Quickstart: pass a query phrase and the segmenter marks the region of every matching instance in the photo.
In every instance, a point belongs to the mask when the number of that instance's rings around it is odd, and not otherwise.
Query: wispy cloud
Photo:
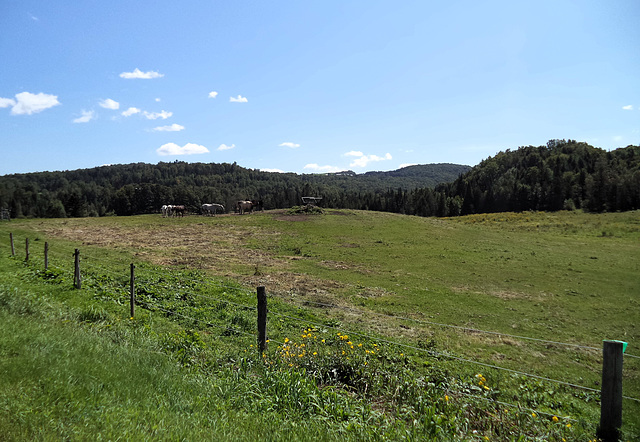
[[[627,106],[623,106],[622,109],[625,110],[633,110],[633,105],[625,105]]]
[[[4,98],[0,97],[0,108],[3,108],[12,107],[16,105],[16,101],[12,99],[8,98]]]
[[[39,21],[39,18],[30,13],[28,13],[30,18],[34,21]]]
[[[185,129],[185,127],[181,125],[177,124],[173,123],[175,124],[164,126],[160,126],[153,129],[151,130],[156,131],[165,131],[172,132],[181,131]]]
[[[291,142],[284,142],[279,145],[279,146],[283,147],[296,148],[300,147],[300,144],[295,143]]]
[[[305,165],[303,169],[308,170],[310,170],[321,173],[330,173],[339,172],[344,170],[334,166],[324,165],[326,166],[321,166],[315,163],[311,163],[306,165]]]
[[[128,117],[135,114],[140,113],[141,111],[140,109],[133,107],[129,107],[125,112],[124,110],[121,114],[126,117]]]
[[[391,153],[387,153],[382,157],[375,155],[365,155],[361,152],[357,151],[350,151],[343,155],[357,157],[350,163],[350,167],[365,167],[371,162],[376,162],[388,160],[392,159]]]
[[[83,114],[79,117],[73,120],[73,123],[86,123],[94,119],[95,114],[94,111],[84,111],[84,110],[80,113]]]
[[[242,95],[238,95],[237,98],[233,97],[230,97],[230,102],[235,102],[244,103],[248,102],[248,99],[245,97],[240,96]]]
[[[153,120],[160,118],[162,119],[166,119],[172,116],[172,112],[168,112],[163,110],[161,112],[157,113],[155,113],[144,111],[143,115],[148,119]]]
[[[280,169],[270,168],[263,168],[258,170],[265,172],[280,173],[285,173],[284,171]]]
[[[168,143],[163,145],[155,151],[162,156],[170,156],[200,154],[208,153],[209,151],[205,146],[199,145],[192,143],[188,143],[182,147],[174,143]]]
[[[215,91],[211,91],[208,95],[209,98],[216,98],[218,94],[219,93]]]
[[[236,147],[235,144],[230,145],[222,144],[217,148],[218,151],[222,151],[234,149]]]
[[[165,75],[155,71],[142,72],[140,69],[136,68],[134,71],[130,72],[122,72],[120,75],[121,78],[128,79],[149,79],[160,78]]]
[[[11,107],[11,115],[31,115],[61,104],[58,100],[58,97],[54,95],[41,93],[35,94],[28,92],[23,92],[15,95],[15,99],[5,98],[0,98],[0,108]]]
[[[108,109],[115,110],[119,109],[120,104],[117,102],[111,99],[106,99],[104,100],[99,102],[99,105],[104,108]]]

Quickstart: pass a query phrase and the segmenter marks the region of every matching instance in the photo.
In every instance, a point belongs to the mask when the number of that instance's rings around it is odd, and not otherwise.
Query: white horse
[[[161,208],[162,217],[167,217],[171,215],[171,207],[173,206],[167,205],[163,205]]]
[[[214,203],[212,204],[202,204],[201,208],[203,215],[213,214],[215,216],[218,211],[224,213],[225,209],[223,205]]]

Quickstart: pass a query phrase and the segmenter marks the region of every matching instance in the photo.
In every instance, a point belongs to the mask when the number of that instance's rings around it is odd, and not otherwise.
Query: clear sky
[[[66,170],[135,162],[237,162],[240,166],[262,170],[307,173],[341,171],[393,170],[408,164],[451,163],[474,165],[500,151],[527,145],[541,145],[554,138],[576,139],[608,150],[640,143],[640,0],[552,1],[348,1],[241,1],[0,0],[0,175],[33,171]]]

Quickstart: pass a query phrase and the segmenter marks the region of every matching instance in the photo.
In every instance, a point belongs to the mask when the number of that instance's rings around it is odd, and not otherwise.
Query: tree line
[[[450,164],[438,164],[411,166],[390,172],[370,172],[358,175],[350,171],[333,174],[303,174],[262,172],[231,164],[171,162],[154,165],[142,163],[109,166],[71,171],[5,175],[0,178],[0,208],[8,208],[13,217],[70,217],[141,214],[158,212],[162,204],[184,204],[191,212],[198,212],[202,203],[222,203],[229,211],[239,199],[262,200],[265,209],[286,208],[301,204],[301,196],[319,196],[323,207],[383,211],[422,216],[454,216],[477,213],[536,210],[548,211],[581,209],[594,212],[635,210],[640,208],[640,146],[633,146],[607,151],[573,140],[552,140],[543,146],[528,146],[502,152],[486,159],[474,167]]]
[[[372,172],[357,174],[351,171],[328,174],[304,174],[264,172],[226,163],[189,163],[177,161],[168,163],[151,164],[141,163],[105,166],[78,170],[6,175],[0,177],[0,208],[8,208],[13,217],[68,217],[130,215],[158,212],[163,204],[184,204],[189,211],[198,213],[202,203],[221,203],[230,211],[238,200],[261,200],[265,209],[286,208],[301,204],[301,196],[320,196],[325,207],[362,208],[360,201],[369,200],[365,195],[375,194],[391,185],[407,190],[423,186],[434,186],[441,182],[451,181],[464,172],[470,170],[469,166],[446,164],[416,165],[389,172]]]

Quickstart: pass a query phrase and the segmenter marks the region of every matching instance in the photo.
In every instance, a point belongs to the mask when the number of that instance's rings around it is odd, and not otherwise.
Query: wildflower
[[[361,343],[357,345],[359,346],[357,347],[362,347],[362,343]]]
[[[317,356],[317,354],[319,353],[315,352],[314,351],[313,356]]]
[[[534,418],[538,417],[536,416],[538,415],[534,412],[530,415]]]
[[[400,353],[400,356],[402,357],[405,355],[402,353]]]
[[[448,402],[449,400],[449,396],[447,395],[445,395],[445,401]]]
[[[552,418],[553,422],[558,422],[559,420],[557,416],[553,416]]]
[[[325,343],[325,339],[321,339],[323,340],[320,342]]]
[[[284,342],[285,344],[289,342],[289,339],[287,338],[285,338]]]
[[[569,423],[565,426],[568,428],[571,428],[572,425]]]

